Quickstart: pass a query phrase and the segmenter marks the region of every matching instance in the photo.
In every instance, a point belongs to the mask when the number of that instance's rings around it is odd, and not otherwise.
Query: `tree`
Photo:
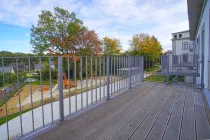
[[[68,11],[61,8],[55,7],[54,9],[54,13],[51,12],[46,10],[42,11],[40,16],[39,14],[39,18],[38,23],[35,27],[34,24],[31,29],[31,41],[30,43],[32,44],[34,53],[43,54],[44,52],[48,53],[52,55],[63,55],[70,56],[75,55],[83,48],[89,49],[89,55],[97,55],[101,53],[101,43],[97,35],[94,31],[90,30],[89,30],[84,26],[82,21],[76,17],[76,15],[74,12],[70,13]]]
[[[129,52],[133,55],[161,55],[162,53],[162,47],[160,43],[156,37],[155,36],[151,36],[147,34],[143,33],[139,33],[135,35],[134,35],[130,43],[131,48],[130,49],[131,51]]]
[[[110,55],[121,54],[121,45],[120,40],[114,38],[114,39],[108,37],[104,37],[103,39],[104,51],[104,55]]]

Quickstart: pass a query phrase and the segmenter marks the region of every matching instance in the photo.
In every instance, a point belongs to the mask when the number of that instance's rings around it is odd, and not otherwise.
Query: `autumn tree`
[[[154,67],[152,66],[156,65],[156,62],[160,62],[160,56],[162,53],[162,47],[160,43],[156,37],[155,36],[151,36],[148,34],[143,33],[139,33],[133,36],[131,41],[130,42],[130,46],[131,46],[129,51],[131,55],[144,55],[145,57],[144,62],[144,66],[149,66]]]
[[[39,15],[39,19],[37,25],[32,25],[31,32],[31,43],[33,47],[33,52],[39,54],[48,53],[52,55],[64,55],[69,56],[76,55],[81,52],[79,51],[83,51],[89,55],[99,55],[102,51],[101,47],[101,43],[99,39],[97,34],[92,30],[89,30],[84,26],[82,21],[76,17],[76,15],[74,12],[70,13],[68,11],[61,8],[55,7],[54,10],[54,14],[50,11],[45,10],[41,12],[41,15]]]
[[[130,47],[131,45],[130,51],[132,55],[161,55],[162,53],[162,47],[159,41],[158,40],[155,36],[151,36],[148,34],[143,33],[139,33],[133,36],[131,41],[130,42]]]
[[[108,37],[104,37],[103,40],[104,51],[104,55],[112,55],[121,54],[121,45],[120,40],[113,38],[113,39]]]

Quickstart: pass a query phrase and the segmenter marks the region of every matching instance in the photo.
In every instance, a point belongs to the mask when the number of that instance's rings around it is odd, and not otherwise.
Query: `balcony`
[[[182,139],[180,140],[206,139],[210,139],[210,128],[200,90],[196,90],[191,87],[186,86],[168,85],[160,83],[143,82],[131,89],[95,107],[72,118],[68,118],[63,122],[57,125],[50,130],[34,138],[38,140],[45,139],[50,139],[54,140],[61,139],[66,139],[70,140],[76,139],[89,140],[95,139],[99,140],[112,139],[120,140],[124,139],[139,140],[143,139],[152,140],[157,140],[162,139],[167,140]]]
[[[152,139],[156,140],[163,139],[167,140],[170,139],[187,139],[191,140],[196,139],[210,139],[210,128],[208,116],[209,112],[205,98],[202,90],[197,88],[194,82],[190,85],[179,84],[175,84],[174,80],[179,79],[178,75],[174,76],[168,69],[166,75],[163,74],[165,69],[169,68],[172,63],[169,59],[165,62],[164,58],[169,56],[109,56],[93,57],[81,56],[79,57],[56,57],[24,58],[22,61],[21,58],[2,58],[2,62],[9,62],[15,59],[17,68],[12,74],[17,76],[14,85],[8,88],[8,74],[4,70],[8,63],[2,63],[2,77],[3,81],[2,100],[0,103],[4,103],[0,108],[0,139],[91,139],[134,139]],[[21,79],[18,69],[18,65],[19,61],[24,62],[29,66],[22,71],[28,71],[28,76],[27,80]],[[34,71],[32,63],[46,64],[38,71]],[[196,67],[196,72],[200,76],[198,66],[198,60],[193,57]],[[178,67],[190,69],[191,65],[183,63]],[[51,60],[56,64],[53,68],[45,63],[51,64]],[[191,82],[189,76],[187,80],[181,82]],[[195,74],[189,74],[194,78]],[[33,79],[39,81],[32,81],[32,77]],[[36,73],[35,77],[32,73]]]

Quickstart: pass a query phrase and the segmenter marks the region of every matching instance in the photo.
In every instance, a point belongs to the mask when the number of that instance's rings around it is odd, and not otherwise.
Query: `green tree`
[[[51,12],[46,10],[42,11],[40,16],[39,14],[39,18],[38,23],[35,27],[34,24],[31,29],[31,43],[33,47],[33,52],[38,54],[42,54],[46,52],[52,55],[64,55],[69,56],[76,55],[80,50],[81,52],[81,48],[88,48],[91,52],[92,55],[96,55],[100,53],[101,49],[101,43],[97,35],[94,31],[89,30],[84,26],[82,21],[76,17],[76,15],[74,12],[70,13],[68,11],[58,7],[54,7],[54,13]]]
[[[156,37],[155,36],[151,36],[148,34],[143,33],[139,33],[133,36],[131,41],[130,42],[130,47],[131,45],[130,52],[133,55],[161,55],[162,53],[162,47],[160,43]]]
[[[114,39],[108,37],[104,37],[103,39],[104,51],[104,55],[114,55],[119,54],[117,55],[121,54],[121,47],[122,49],[121,45],[120,40],[114,38]]]

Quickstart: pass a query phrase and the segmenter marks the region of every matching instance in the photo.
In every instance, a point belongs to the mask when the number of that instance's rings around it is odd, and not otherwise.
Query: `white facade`
[[[196,80],[203,82],[205,90],[206,89],[210,89],[210,46],[210,35],[209,37],[210,31],[210,22],[209,24],[210,16],[210,0],[192,1],[190,1],[188,0],[188,11],[189,19],[191,34],[191,39],[194,39],[196,44],[196,53],[200,54],[204,56],[204,60],[203,61],[204,65],[202,67],[202,62],[200,62],[200,65],[201,77],[204,77]],[[201,6],[202,6],[200,11],[195,9],[196,5],[198,8],[199,2]],[[199,13],[199,18],[196,19],[195,20],[193,16],[196,16],[197,13]],[[202,61],[201,57],[200,60]],[[197,20],[198,22],[195,21]],[[202,69],[203,67],[203,71]]]
[[[184,31],[180,32],[172,33],[172,54],[175,55],[192,55],[194,54],[193,45],[193,41],[190,40],[190,36],[189,31]]]
[[[199,25],[197,29],[196,38],[196,47],[197,45],[199,49],[197,50],[199,53],[204,55],[204,76],[203,74],[204,79],[203,80],[204,84],[204,88],[206,88],[210,89],[210,61],[208,61],[210,55],[209,42],[209,28],[210,24],[209,22],[210,12],[209,14],[210,6],[210,1],[208,0],[206,4],[202,16],[201,14],[201,19]]]

